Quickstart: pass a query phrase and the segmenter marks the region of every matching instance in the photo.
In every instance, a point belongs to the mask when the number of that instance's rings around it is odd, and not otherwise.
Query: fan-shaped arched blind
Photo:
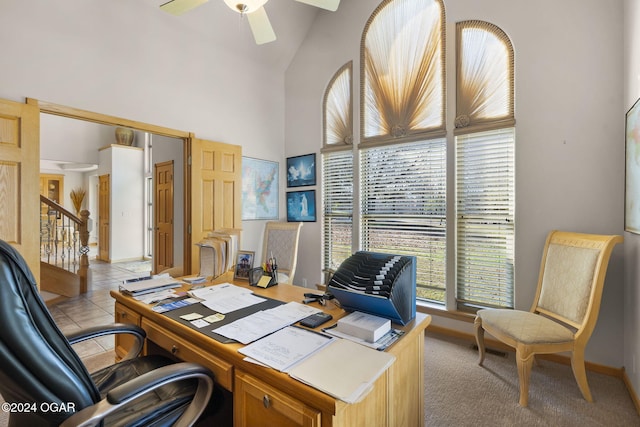
[[[363,143],[407,141],[445,136],[444,103],[445,90],[444,67],[445,37],[445,14],[442,0],[384,0],[372,14],[364,29],[361,45],[361,118]]]
[[[325,92],[323,104],[324,148],[337,148],[335,147],[348,148],[351,146],[353,138],[352,87],[352,61],[349,61],[338,70],[328,85]]]
[[[507,35],[499,28],[487,22],[474,20],[457,23],[457,94],[455,128],[457,134],[467,133],[512,126],[515,124],[514,111],[514,55],[512,45]]]

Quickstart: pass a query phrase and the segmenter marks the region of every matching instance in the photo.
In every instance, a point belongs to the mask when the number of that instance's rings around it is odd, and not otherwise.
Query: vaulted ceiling
[[[284,71],[307,34],[315,18],[318,13],[332,13],[292,0],[269,0],[264,6],[277,37],[276,41],[262,45],[256,45],[246,18],[242,18],[239,14],[233,11],[221,0],[212,0],[198,7],[179,16],[174,16],[160,10],[159,6],[168,0],[154,0],[146,3],[144,8],[136,6],[136,13],[149,13],[148,19],[157,19],[162,20],[169,30],[177,30],[192,33],[194,37],[202,37],[211,41],[213,51],[218,48],[237,50],[238,54],[250,56],[261,62],[274,66]],[[120,7],[124,10],[128,7],[129,1],[124,1]]]

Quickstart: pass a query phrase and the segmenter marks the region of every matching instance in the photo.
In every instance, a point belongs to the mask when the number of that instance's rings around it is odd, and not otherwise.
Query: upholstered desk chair
[[[585,348],[595,326],[599,311],[604,281],[610,256],[614,246],[624,240],[621,236],[594,235],[555,231],[548,235],[544,249],[535,300],[529,312],[507,309],[487,309],[479,310],[475,319],[476,340],[479,350],[479,365],[483,364],[485,353],[484,330],[505,344],[515,348],[520,390],[519,404],[527,407],[530,372],[536,355],[571,351],[571,363],[573,372],[580,390],[587,401],[592,402],[592,397],[587,381],[584,360]]]
[[[283,222],[271,221],[266,223],[263,241],[262,262],[264,265],[272,257],[276,259],[278,271],[278,283],[285,283],[292,284],[294,278],[297,262],[298,246],[300,230],[302,226],[303,222]]]
[[[190,363],[178,363],[160,356],[137,357],[145,337],[145,331],[135,325],[115,324],[108,327],[82,330],[66,336],[59,330],[39,295],[34,278],[22,256],[6,242],[0,240],[0,356],[0,393],[6,402],[20,404],[10,415],[9,426],[86,426],[90,425],[119,426],[147,426],[192,425],[209,405],[214,387],[212,373],[202,366]],[[121,362],[90,374],[70,345],[90,338],[126,332],[136,337],[137,345]]]

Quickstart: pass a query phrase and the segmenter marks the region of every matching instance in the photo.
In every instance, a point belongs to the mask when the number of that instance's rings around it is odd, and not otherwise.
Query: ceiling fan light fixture
[[[236,12],[243,14],[249,14],[261,8],[269,0],[223,0],[228,7]]]

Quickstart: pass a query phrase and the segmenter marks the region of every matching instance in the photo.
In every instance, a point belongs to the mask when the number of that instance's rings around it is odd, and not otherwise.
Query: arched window
[[[322,151],[323,251],[323,264],[325,269],[336,269],[352,252],[353,202],[353,160],[352,143],[353,137],[352,62],[350,61],[339,69],[328,84],[325,92],[323,106],[323,147]]]
[[[417,297],[443,302],[445,297],[446,275],[446,211],[447,189],[445,109],[445,20],[444,5],[441,0],[385,0],[374,11],[364,29],[361,45],[361,119],[362,126],[360,149],[360,236],[362,250],[415,256],[417,260]]]
[[[360,133],[357,147],[359,186],[353,187],[353,152],[346,143],[349,107],[344,110],[347,96],[336,88],[343,87],[339,71],[328,87],[325,99],[323,170],[325,267],[336,268],[339,257],[351,253],[353,211],[354,201],[359,221],[357,249],[416,256],[417,262],[417,298],[444,304],[451,310],[472,310],[480,306],[513,307],[515,226],[515,152],[514,75],[514,51],[508,36],[494,24],[475,20],[456,23],[456,61],[446,64],[444,0],[383,0],[372,14],[363,31],[361,42],[360,81]],[[445,108],[447,104],[445,83],[447,72],[456,74],[455,125],[447,139]],[[447,200],[455,200],[455,215],[447,212]],[[447,161],[448,143],[455,157],[455,161]]]
[[[511,42],[504,32],[494,25],[483,21],[466,21],[457,23],[457,66],[456,138],[456,202],[457,308],[462,310],[478,306],[513,307],[515,216],[515,147],[514,90],[514,56]]]

